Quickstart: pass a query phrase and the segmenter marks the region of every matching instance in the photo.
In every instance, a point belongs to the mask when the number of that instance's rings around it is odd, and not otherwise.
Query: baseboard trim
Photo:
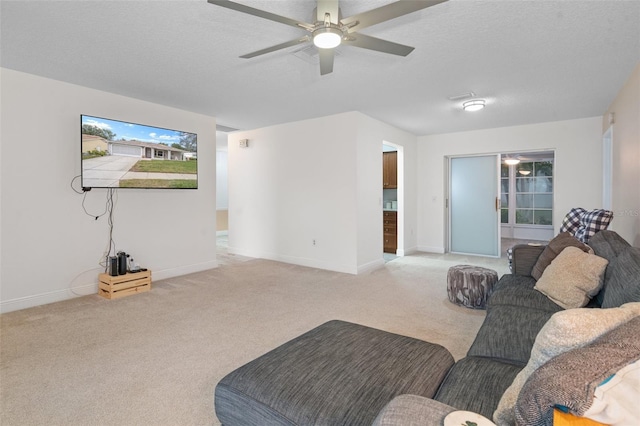
[[[258,253],[245,250],[240,250],[230,247],[229,246],[228,253],[248,257],[271,260],[291,264],[307,267],[315,268],[332,271],[357,275],[358,271],[357,265],[353,267],[346,265],[335,264],[321,261],[314,259],[283,255],[272,253]]]
[[[71,299],[76,297],[80,297],[95,294],[97,294],[98,286],[96,277],[96,282],[54,291],[33,295],[8,300],[0,301],[0,313],[5,313],[30,308]]]
[[[383,258],[370,262],[359,266],[357,270],[357,274],[361,274],[370,272],[383,266],[384,266],[385,263]]]
[[[418,246],[417,249],[418,251],[432,253],[437,253],[441,254],[445,253],[444,247],[421,246],[420,246]]]
[[[30,308],[80,297],[97,294],[98,287],[97,278],[98,273],[96,273],[95,282],[53,291],[27,296],[6,300],[0,301],[0,313],[5,313]],[[205,262],[157,271],[152,269],[152,281],[160,280],[202,271],[218,267],[218,262],[215,260]]]
[[[419,251],[416,247],[411,247],[413,248],[405,249],[398,249],[396,253],[397,256],[406,256],[414,254]]]
[[[199,263],[161,270],[153,269],[152,276],[153,281],[176,277],[176,276],[180,276],[216,268],[219,266],[217,260],[213,260]]]

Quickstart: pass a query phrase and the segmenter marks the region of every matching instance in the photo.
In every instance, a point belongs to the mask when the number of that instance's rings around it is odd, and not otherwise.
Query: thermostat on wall
[[[247,139],[240,139],[239,142],[239,147],[242,148],[247,148],[249,145],[249,140]]]

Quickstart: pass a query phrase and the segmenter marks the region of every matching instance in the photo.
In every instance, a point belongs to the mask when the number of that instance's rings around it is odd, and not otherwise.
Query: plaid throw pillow
[[[575,233],[576,238],[584,243],[588,243],[591,237],[601,230],[607,229],[613,217],[613,213],[614,212],[602,209],[589,211],[582,215],[579,226]]]
[[[588,210],[581,208],[572,208],[568,214],[564,218],[560,228],[560,233],[568,232],[574,236],[581,224],[581,219]]]

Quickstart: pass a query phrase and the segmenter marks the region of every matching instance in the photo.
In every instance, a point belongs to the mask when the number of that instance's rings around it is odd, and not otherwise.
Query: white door
[[[450,251],[456,253],[499,257],[500,253],[499,240],[500,229],[499,224],[500,217],[499,194],[499,155],[489,155],[487,156],[461,157],[450,158],[449,171],[449,243]]]

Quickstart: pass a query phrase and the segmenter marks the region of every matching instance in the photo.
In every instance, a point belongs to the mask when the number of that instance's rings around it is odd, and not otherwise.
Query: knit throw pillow
[[[544,271],[541,277],[536,283],[534,288],[544,294],[555,303],[566,309],[585,307],[591,298],[600,291],[603,285],[603,279],[608,260],[593,254],[586,253],[575,247],[566,247],[551,263]]]
[[[515,405],[519,394],[528,378],[541,366],[551,359],[570,350],[581,347],[595,340],[600,336],[635,317],[640,315],[640,302],[626,303],[618,308],[603,309],[593,308],[584,308],[561,311],[553,315],[540,331],[536,337],[529,361],[516,377],[513,382],[503,395],[493,416],[494,421],[498,426],[515,425]]]
[[[516,423],[524,425],[545,425],[553,422],[553,408],[557,407],[576,415],[619,426],[636,424],[640,417],[638,380],[640,379],[640,371],[635,363],[640,357],[640,342],[637,337],[640,333],[640,315],[611,330],[592,342],[580,348],[566,352],[552,359],[533,373],[520,392],[515,410]],[[609,391],[617,395],[612,398],[606,398]]]
[[[537,280],[540,279],[544,271],[551,262],[567,247],[573,246],[578,248],[585,252],[591,252],[592,250],[589,246],[583,243],[573,236],[568,232],[562,232],[552,239],[546,246],[533,267],[530,275]]]

